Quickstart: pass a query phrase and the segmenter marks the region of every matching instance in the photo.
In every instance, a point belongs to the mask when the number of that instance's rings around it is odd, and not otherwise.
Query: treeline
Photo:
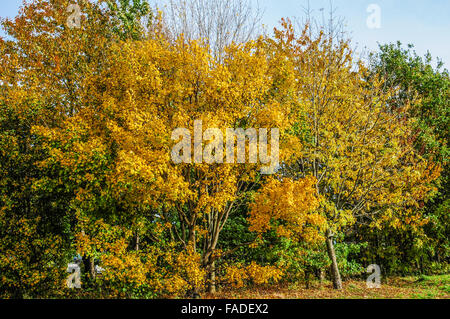
[[[160,12],[141,0],[76,1],[82,14],[77,18],[67,12],[69,0],[33,0],[23,6],[15,19],[1,21],[6,37],[0,39],[0,298],[92,297],[145,298],[196,296],[219,289],[302,281],[307,283],[315,276],[332,280],[334,288],[342,289],[342,278],[365,276],[365,267],[378,263],[384,275],[449,272],[448,143],[450,79],[441,62],[434,68],[430,55],[422,58],[400,44],[384,45],[365,62],[357,60],[349,40],[331,28],[316,29],[307,23],[299,30],[287,19],[268,36],[257,29],[260,16],[246,1],[187,1],[180,5],[173,1],[167,12]],[[278,128],[280,164],[274,175],[261,175],[262,162],[242,164],[175,164],[171,158],[175,128],[194,129],[195,120],[202,120],[204,132],[207,128]],[[67,289],[67,265],[77,256],[81,257],[82,289]],[[204,147],[217,157],[221,156],[214,136],[204,137]]]

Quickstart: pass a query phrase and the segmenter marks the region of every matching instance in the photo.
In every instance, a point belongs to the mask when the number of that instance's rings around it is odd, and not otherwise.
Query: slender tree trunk
[[[88,277],[89,282],[91,282],[91,283],[95,280],[96,274],[95,269],[94,258],[90,258],[86,256],[83,256],[82,260],[84,265],[84,271],[89,274]]]
[[[211,294],[215,294],[216,292],[216,275],[215,268],[215,264],[214,260],[211,264],[210,272],[209,276],[210,275],[209,291]]]
[[[136,240],[135,246],[135,250],[138,251],[139,251],[140,239],[139,233],[137,231],[136,236],[135,240]]]
[[[90,269],[89,269],[92,280],[95,280],[96,276],[95,266],[94,262],[94,258],[92,256],[89,260],[89,265]]]
[[[331,267],[332,276],[333,284],[334,289],[342,289],[342,283],[338,266],[335,251],[333,240],[333,235],[330,229],[326,231],[326,242],[328,254],[331,261],[332,262]]]

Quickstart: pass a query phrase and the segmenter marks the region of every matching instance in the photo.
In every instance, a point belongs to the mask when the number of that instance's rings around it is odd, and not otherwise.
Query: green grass
[[[416,282],[417,285],[426,289],[430,289],[430,293],[436,290],[441,291],[445,293],[450,293],[450,275],[448,274],[446,275],[427,276],[423,275],[418,278]]]

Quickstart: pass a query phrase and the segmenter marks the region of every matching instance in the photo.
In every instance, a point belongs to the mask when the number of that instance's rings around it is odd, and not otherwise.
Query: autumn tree
[[[394,90],[385,91],[383,79],[375,78],[369,82],[365,80],[366,68],[362,63],[354,60],[348,41],[337,41],[321,32],[315,39],[308,36],[307,27],[298,37],[289,21],[284,21],[282,30],[276,32],[277,40],[274,45],[288,54],[290,59],[296,66],[296,78],[299,110],[293,130],[304,139],[303,147],[294,161],[286,167],[284,174],[293,178],[303,178],[311,174],[316,178],[316,194],[320,199],[320,212],[327,219],[326,240],[329,257],[332,262],[333,283],[335,288],[341,290],[342,286],[334,248],[334,239],[337,233],[356,223],[371,222],[374,226],[382,220],[390,219],[392,223],[399,225],[406,223],[421,223],[422,215],[416,209],[432,188],[430,182],[438,176],[441,169],[418,154],[408,138],[411,134],[411,121],[398,113],[392,113],[386,106]],[[410,105],[406,103],[399,106],[405,113]]]
[[[133,185],[125,189],[116,189],[116,193],[133,195],[125,202],[147,203],[152,206],[160,223],[169,224],[171,237],[186,251],[192,250],[201,255],[201,264],[212,275],[214,271],[215,252],[220,245],[219,236],[230,215],[248,198],[249,194],[263,182],[260,171],[266,164],[260,161],[239,163],[224,163],[226,154],[215,153],[213,160],[207,156],[206,147],[219,137],[215,135],[207,137],[206,132],[208,128],[219,128],[225,137],[227,128],[278,128],[280,132],[280,158],[289,157],[293,150],[290,146],[295,144],[295,137],[286,133],[287,123],[286,112],[292,103],[289,88],[294,82],[285,74],[292,74],[289,63],[284,66],[282,57],[266,55],[264,42],[249,42],[244,45],[232,45],[226,48],[223,60],[215,59],[204,44],[194,41],[187,43],[181,37],[175,45],[161,37],[138,43],[122,44],[99,86],[111,131],[109,137],[114,139],[120,156],[116,161],[116,172],[111,180],[114,185]],[[186,163],[175,163],[168,153],[181,137],[172,135],[179,127],[195,132],[195,123],[201,120],[203,127],[199,131],[204,137],[205,150],[201,150],[202,160],[196,164],[190,154]],[[189,135],[187,143],[190,149],[193,141]],[[299,184],[298,192],[302,191],[303,184]],[[91,90],[91,94],[96,95],[96,91]],[[266,76],[273,73],[272,79]],[[305,202],[306,208],[311,204]]]
[[[223,54],[225,47],[233,43],[244,43],[259,36],[258,32],[261,26],[262,14],[262,10],[258,4],[252,3],[248,0],[234,0],[230,1],[214,0],[181,0],[183,1],[170,0],[166,8],[163,10],[167,28],[174,39],[182,35],[188,40],[204,40],[209,47],[214,56],[219,56]]]
[[[389,106],[392,112],[403,112],[398,107],[409,102],[411,106],[406,114],[413,122],[410,134],[410,139],[418,153],[424,157],[440,164],[443,170],[439,179],[434,182],[438,190],[431,201],[422,204],[427,224],[418,230],[408,227],[401,231],[388,227],[379,236],[378,242],[383,243],[388,247],[390,252],[385,258],[392,261],[389,265],[388,271],[396,272],[405,269],[424,271],[434,263],[429,261],[440,261],[437,267],[441,267],[442,261],[448,256],[446,244],[449,232],[444,211],[448,211],[449,203],[448,195],[449,171],[448,162],[449,118],[450,84],[448,72],[441,61],[433,59],[430,53],[422,58],[415,53],[413,45],[404,46],[399,42],[380,46],[378,51],[371,54],[369,80],[373,74],[378,74],[384,78],[386,89],[397,88],[396,92],[389,100]],[[378,251],[372,245],[378,246],[375,241],[370,240],[372,251]],[[403,262],[392,262],[399,259]]]
[[[176,142],[171,133],[181,127],[193,130],[195,121],[202,120],[204,129],[199,129],[206,142],[214,136],[206,137],[206,128],[219,127],[225,136],[226,128],[245,130],[249,128],[279,129],[281,158],[290,155],[294,137],[285,134],[289,125],[286,116],[293,99],[290,93],[293,83],[291,66],[280,56],[267,54],[264,41],[250,41],[244,44],[231,44],[225,48],[220,59],[212,55],[208,45],[200,41],[188,41],[181,35],[175,42],[156,27],[149,34],[136,37],[134,33],[141,28],[130,28],[128,17],[139,18],[148,11],[137,2],[122,1],[102,8],[91,2],[80,2],[81,13],[80,28],[70,28],[67,24],[66,1],[36,1],[26,6],[15,22],[6,20],[5,26],[14,40],[2,42],[7,59],[3,60],[5,103],[28,115],[31,111],[25,100],[35,96],[44,109],[28,126],[29,133],[39,138],[45,156],[35,159],[36,165],[55,174],[40,174],[32,185],[43,190],[65,189],[70,195],[62,201],[70,220],[68,226],[73,239],[72,249],[82,254],[90,284],[96,284],[94,261],[98,260],[111,269],[136,269],[140,276],[117,270],[108,274],[108,282],[117,284],[123,280],[140,287],[150,274],[151,265],[143,262],[161,254],[162,246],[173,252],[161,258],[173,267],[173,258],[192,258],[192,267],[180,278],[168,273],[157,281],[173,281],[172,287],[190,286],[195,290],[201,289],[204,281],[199,274],[205,271],[213,277],[219,236],[230,215],[263,182],[260,171],[268,163],[261,160],[249,163],[227,164],[209,162],[207,155],[201,163],[173,163],[170,152]],[[162,228],[167,235],[172,244],[163,245],[159,233]],[[270,157],[275,156],[274,148],[265,150]],[[122,11],[131,9],[130,15],[124,15]],[[110,260],[117,260],[114,267]],[[175,293],[181,288],[170,290]]]
[[[89,158],[85,157],[82,166],[65,166],[58,159],[57,152],[63,144],[56,137],[62,137],[67,123],[83,113],[86,108],[93,107],[89,94],[89,84],[85,80],[87,75],[98,74],[104,67],[110,46],[124,37],[115,30],[120,20],[109,7],[101,7],[98,2],[79,1],[81,17],[77,26],[68,22],[72,13],[67,10],[71,1],[32,1],[24,5],[14,20],[4,19],[2,25],[8,37],[0,40],[1,60],[1,92],[2,117],[1,134],[4,153],[1,180],[5,186],[1,203],[5,226],[10,216],[16,216],[17,220],[23,220],[24,229],[34,230],[37,244],[40,235],[44,238],[34,250],[46,249],[46,245],[53,242],[52,246],[59,242],[58,258],[52,257],[57,263],[54,269],[65,274],[64,258],[66,262],[74,252],[72,237],[76,221],[75,210],[83,207],[75,205],[82,192],[91,189],[98,191],[106,170],[110,162],[106,156],[99,160],[99,154],[94,146]],[[79,129],[75,138],[64,140],[65,146],[78,147],[72,144],[83,138]],[[5,233],[2,251],[15,251],[8,243],[13,238]],[[86,267],[93,271],[93,259],[85,258],[89,261]],[[28,258],[25,252],[16,254],[21,258]],[[137,17],[146,14],[137,9]],[[127,8],[122,8],[121,14],[125,14]],[[49,134],[54,136],[54,140],[48,139]],[[63,282],[51,285],[56,288]],[[6,268],[13,265],[3,263]],[[87,207],[93,201],[84,203]],[[91,176],[98,176],[92,181]]]
[[[39,166],[39,161],[48,156],[43,147],[41,140],[31,132],[31,125],[43,112],[43,106],[38,102],[38,98],[29,95],[16,104],[12,100],[8,100],[6,95],[0,93],[0,241],[0,271],[2,275],[0,279],[0,297],[7,298],[42,297],[60,293],[67,260],[70,256],[70,215],[66,212],[65,202],[71,197],[70,190],[59,187],[53,187],[49,180],[58,176],[49,169]],[[28,104],[28,111],[24,111],[21,107],[23,102]]]

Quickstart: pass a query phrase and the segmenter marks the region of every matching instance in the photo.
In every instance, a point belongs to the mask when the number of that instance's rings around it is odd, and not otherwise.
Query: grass
[[[351,280],[343,282],[343,289],[340,291],[333,290],[331,282],[313,282],[309,289],[306,289],[303,284],[290,284],[280,285],[276,287],[253,287],[245,289],[233,289],[223,290],[213,295],[206,295],[205,298],[212,299],[320,299],[450,299],[450,275],[438,275],[436,276],[402,277],[388,278],[382,282],[381,288],[375,289],[367,289],[365,281],[359,280]]]

